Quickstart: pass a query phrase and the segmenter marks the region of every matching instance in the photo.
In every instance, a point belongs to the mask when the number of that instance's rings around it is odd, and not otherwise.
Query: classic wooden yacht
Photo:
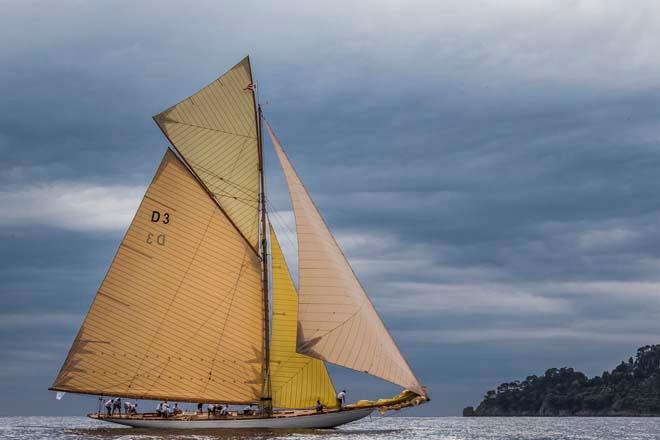
[[[170,143],[114,258],[51,390],[123,398],[185,402],[259,405],[258,415],[247,416],[233,412],[223,416],[186,412],[166,417],[153,413],[109,416],[100,410],[89,417],[135,427],[168,428],[330,428],[366,417],[374,410],[385,411],[418,405],[429,400],[426,389],[420,384],[385,327],[261,111],[248,57],[198,92],[153,118]],[[299,287],[295,286],[268,215],[262,143],[265,125],[286,178],[295,216],[298,245]],[[367,373],[403,387],[404,391],[394,398],[359,402],[338,409],[335,389],[326,368],[327,362]],[[320,412],[314,409],[319,401],[325,408]]]

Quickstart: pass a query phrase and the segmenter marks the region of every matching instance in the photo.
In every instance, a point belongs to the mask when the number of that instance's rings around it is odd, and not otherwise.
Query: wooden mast
[[[267,218],[263,152],[262,121],[262,110],[259,104],[257,106],[258,110],[257,114],[258,122],[258,145],[260,188],[259,196],[260,200],[261,222],[261,245],[262,267],[262,281],[264,320],[264,357],[263,366],[264,370],[263,377],[264,383],[261,404],[263,413],[270,415],[272,412],[272,393],[270,377],[270,322],[269,289],[268,254],[267,231]]]

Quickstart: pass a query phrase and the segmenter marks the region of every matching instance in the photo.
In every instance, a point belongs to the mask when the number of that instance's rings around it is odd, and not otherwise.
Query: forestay
[[[290,193],[296,222],[299,252],[299,324],[297,350],[301,353],[379,377],[404,387],[420,395],[426,394],[397,347],[359,282],[300,179],[289,161],[271,127],[268,125],[269,134],[282,167]]]
[[[271,375],[273,406],[279,408],[304,408],[315,407],[317,399],[327,407],[336,407],[336,395],[333,385],[323,361],[297,353],[296,347],[298,296],[283,254],[274,230],[271,225],[270,232],[271,243],[273,288],[272,293],[272,311],[271,364]]]
[[[259,402],[261,391],[263,324],[259,258],[182,162],[168,149],[146,193],[83,323],[52,389],[90,394],[200,402]]]

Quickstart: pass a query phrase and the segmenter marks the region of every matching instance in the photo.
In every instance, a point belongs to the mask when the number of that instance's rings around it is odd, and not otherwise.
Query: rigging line
[[[283,236],[288,248],[289,247],[297,256],[298,252],[298,244],[293,240],[289,234],[295,236],[295,232],[291,232],[284,223],[280,220],[278,220],[278,223],[282,222],[282,229],[285,229]],[[298,262],[296,257],[295,259],[296,269],[300,270]],[[294,286],[296,287],[296,293],[298,289],[297,283],[294,282]],[[280,240],[280,244],[282,244],[282,238],[278,236],[278,240]],[[286,267],[289,267],[288,263]],[[286,257],[285,260],[286,262]]]
[[[255,199],[249,199],[235,196],[226,190],[219,188],[216,190],[220,192],[211,191],[213,195],[220,197],[225,197],[234,199],[247,205],[248,206],[253,207],[250,205],[247,204],[249,203],[254,203],[258,201]]]
[[[232,194],[226,190],[221,188],[218,188],[213,190],[209,189],[209,193],[210,191],[214,196],[231,198],[238,201],[242,202],[246,205],[251,207],[251,205],[247,205],[249,203],[254,203],[258,201],[255,199],[244,198],[236,196]]]
[[[258,200],[254,199],[243,198],[241,197],[235,196],[226,190],[221,188],[214,189],[217,191],[209,190],[212,194],[219,197],[225,197],[234,199],[251,208],[256,209],[251,205],[258,202]]]
[[[230,194],[223,190],[219,190],[224,192],[223,193],[219,193],[213,192],[214,195],[220,197],[230,198],[239,202],[241,202],[246,205],[252,208],[254,208],[250,205],[247,204],[250,202],[254,202],[254,200],[246,199],[234,196]]]
[[[238,171],[237,179],[245,180],[245,177],[254,174],[254,170],[250,171],[250,167],[246,168],[249,164],[249,157],[244,160],[241,159],[243,154],[251,144],[245,140],[242,142],[232,144],[232,155],[236,156],[233,164],[229,164],[229,159],[225,158],[219,159],[215,157],[205,161],[200,157],[195,161],[197,166],[204,169],[209,174],[228,185],[235,187],[238,190],[253,196],[256,195],[256,191],[251,187],[243,186],[232,180],[233,175]],[[219,161],[222,166],[222,170],[216,170]],[[222,172],[222,176],[213,172],[215,171]],[[229,165],[231,165],[231,169],[228,170]],[[206,162],[202,166],[201,162]]]
[[[288,223],[289,223],[279,212],[283,212],[269,200],[271,199],[267,197],[266,201],[267,205],[271,208],[270,212],[272,212],[278,220],[278,221],[282,223],[282,228],[287,230],[285,231],[289,233],[296,237],[297,232],[295,222],[295,211],[291,210],[294,216],[294,226],[292,230]],[[291,243],[291,239],[287,237],[289,240]],[[295,246],[297,249],[297,242]]]
[[[230,176],[233,176],[233,174],[236,169],[236,167],[238,163],[246,149],[247,144],[247,140],[244,140],[242,145],[241,146],[238,154],[231,168],[230,173],[229,171]]]
[[[214,196],[221,197],[225,197],[233,199],[252,209],[256,210],[259,208],[254,207],[253,204],[258,203],[258,199],[252,199],[235,196],[226,190],[221,188],[214,189],[216,190],[214,191],[210,189],[209,190]],[[223,192],[221,193],[215,191],[217,191]]]
[[[258,211],[258,207],[253,206],[254,203],[257,203],[257,200],[241,198],[235,196],[223,189],[218,189],[218,191],[224,192],[222,193],[215,192],[209,189],[209,192],[215,196],[220,198],[221,197],[229,198],[235,200],[243,205],[248,207],[253,210]]]
[[[298,250],[298,244],[291,237],[295,237],[297,233],[295,229],[291,229],[287,223],[286,219],[277,211],[275,206],[267,200],[267,205],[271,208],[270,213],[274,214],[274,218],[277,220],[278,224],[281,224],[281,228],[285,230],[284,238],[293,249]]]
[[[237,184],[231,180],[216,174],[212,171],[204,166],[195,161],[190,161],[191,164],[208,174],[217,179],[220,180],[228,185],[233,187],[242,192],[247,193],[247,195],[258,195],[258,191],[254,191],[254,190],[242,185]]]
[[[176,120],[172,118],[166,117],[170,120],[166,122],[171,122],[196,128],[207,130],[224,133],[230,135],[251,139],[255,140],[256,138],[248,135],[244,135],[237,133],[222,130],[203,126],[188,123]]]

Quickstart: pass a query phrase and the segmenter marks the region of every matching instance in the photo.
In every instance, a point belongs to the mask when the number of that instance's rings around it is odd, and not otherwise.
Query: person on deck
[[[157,405],[156,410],[157,415],[160,417],[162,416],[163,406],[163,402],[159,402]]]
[[[115,411],[116,409],[121,417],[121,406],[122,406],[121,402],[121,398],[115,398],[112,405],[112,415],[114,415]]]
[[[251,403],[250,405],[245,407],[243,411],[243,415],[250,416],[254,414],[253,406]]]
[[[181,414],[183,411],[178,407],[178,403],[175,403],[173,408],[172,410],[172,414],[176,416],[177,415]]]
[[[197,412],[200,414],[204,413],[203,412],[203,403],[198,403],[197,406]]]
[[[111,398],[105,402],[105,407],[107,412],[107,416],[111,416],[111,413],[113,405],[114,402],[112,398]]]
[[[220,415],[223,416],[227,416],[228,414],[228,405],[225,405],[221,404],[220,407]]]
[[[319,401],[321,400],[317,400],[315,407],[317,413],[322,413],[324,408],[324,405]]]
[[[337,394],[337,403],[340,409],[342,409],[345,404],[346,392],[347,391],[343,390]]]
[[[213,404],[208,404],[207,409],[207,414],[209,418],[212,414],[215,415],[215,405]]]
[[[123,406],[124,406],[124,410],[125,414],[130,414],[131,410],[131,409],[133,405],[130,401],[124,401]]]
[[[163,417],[167,418],[170,413],[170,409],[169,405],[167,401],[163,401],[163,402],[161,405],[161,412]]]

